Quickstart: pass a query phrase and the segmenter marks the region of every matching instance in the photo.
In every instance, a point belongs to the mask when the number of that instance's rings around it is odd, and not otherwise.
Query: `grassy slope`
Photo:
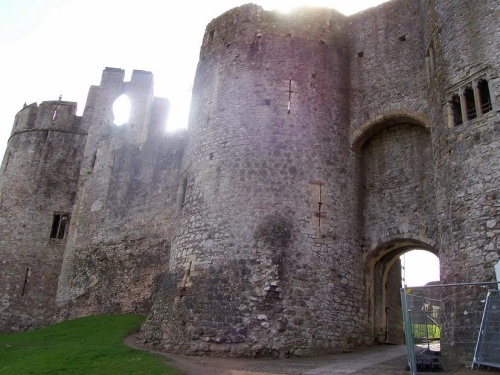
[[[123,344],[122,339],[128,335],[138,330],[144,318],[136,315],[116,315],[114,316],[96,316],[72,320],[30,332],[0,335],[0,374],[4,375],[37,374],[83,374],[87,375],[92,374],[164,374],[173,375],[179,373],[165,365],[166,359],[127,347]]]

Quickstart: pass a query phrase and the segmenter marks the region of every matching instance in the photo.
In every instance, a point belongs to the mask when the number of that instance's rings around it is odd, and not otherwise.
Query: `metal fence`
[[[486,282],[484,283],[442,284],[429,285],[418,287],[401,289],[401,295],[405,335],[408,352],[408,368],[412,374],[450,370],[464,364],[471,365],[475,361],[479,335],[487,298],[493,288],[496,289],[498,283]],[[490,318],[489,333],[493,329],[496,333],[484,335],[483,353],[487,356],[493,352],[500,353],[500,337],[499,324],[500,304],[495,303],[493,318]]]
[[[493,290],[488,293],[476,347],[472,364],[472,368],[482,365],[500,368],[500,290]]]

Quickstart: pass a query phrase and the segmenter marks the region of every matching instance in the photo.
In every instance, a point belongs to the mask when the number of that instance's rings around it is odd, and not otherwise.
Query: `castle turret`
[[[360,250],[356,188],[353,182],[356,170],[348,139],[348,104],[345,92],[349,85],[348,79],[346,17],[332,10],[322,9],[301,9],[289,15],[265,11],[256,5],[246,5],[227,12],[208,25],[203,41],[193,92],[188,142],[179,194],[179,224],[172,245],[170,266],[143,334],[144,339],[159,344],[169,351],[238,355],[309,354],[349,348],[367,340],[366,316],[362,301],[363,274]]]
[[[52,320],[56,312],[55,297],[60,268],[77,187],[78,176],[86,138],[87,130],[76,114],[76,103],[58,100],[25,106],[16,116],[0,173],[0,258],[3,262],[0,277],[1,292],[0,327],[4,331],[25,329],[47,324]]]

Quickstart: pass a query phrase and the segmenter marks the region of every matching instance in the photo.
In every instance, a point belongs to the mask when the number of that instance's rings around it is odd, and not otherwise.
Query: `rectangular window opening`
[[[57,239],[63,239],[65,234],[66,227],[68,223],[69,215],[68,213],[58,213],[54,212],[53,216],[53,220],[50,234],[50,238]]]
[[[480,79],[478,83],[478,89],[481,108],[483,114],[488,112],[492,110],[492,106],[490,94],[489,90],[488,81],[484,79]]]
[[[465,99],[467,119],[469,120],[473,119],[477,117],[477,113],[476,108],[474,94],[472,87],[468,86],[469,87],[466,87],[463,94]]]
[[[453,126],[458,126],[462,124],[463,123],[462,112],[461,104],[459,95],[458,94],[454,94],[451,99],[450,103],[452,108],[453,122]]]

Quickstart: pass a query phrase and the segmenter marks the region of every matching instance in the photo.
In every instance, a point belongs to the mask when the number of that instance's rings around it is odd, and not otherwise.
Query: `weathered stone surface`
[[[138,312],[149,314],[140,338],[153,348],[196,355],[233,356],[301,356],[344,351],[378,342],[402,342],[398,293],[400,274],[397,257],[416,247],[440,255],[443,282],[485,281],[494,279],[493,265],[499,260],[499,89],[498,6],[495,1],[394,0],[348,18],[328,9],[300,9],[286,16],[249,4],[226,12],[206,26],[193,93],[188,133],[167,135],[162,131],[169,103],[153,96],[153,74],[135,70],[129,83],[121,69],[105,68],[100,85],[91,88],[83,117],[74,116],[74,103],[50,102],[25,107],[18,115],[2,166],[0,180],[1,330],[17,330],[69,317],[98,313]],[[125,92],[132,101],[131,119],[121,127],[113,126],[112,103]],[[62,239],[49,238],[54,212],[69,213],[70,225]],[[466,318],[445,322],[448,344],[465,338]],[[451,294],[444,308],[478,308],[474,298],[459,293]],[[463,112],[450,103],[454,93],[462,95]],[[475,93],[476,110],[464,94],[469,86]],[[484,86],[492,101],[487,104]]]

